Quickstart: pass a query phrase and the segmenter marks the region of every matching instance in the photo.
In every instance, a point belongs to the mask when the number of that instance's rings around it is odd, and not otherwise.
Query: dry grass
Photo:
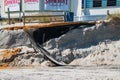
[[[116,13],[107,15],[107,18],[105,19],[109,20],[110,24],[111,22],[114,27],[114,25],[118,25],[120,22],[120,12],[114,12]]]
[[[116,17],[120,18],[120,12],[115,12],[115,13],[107,15],[106,19],[108,19],[106,20],[110,19],[114,17]]]

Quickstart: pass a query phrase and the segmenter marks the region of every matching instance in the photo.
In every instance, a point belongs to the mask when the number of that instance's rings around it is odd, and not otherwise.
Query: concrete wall
[[[82,8],[81,3],[82,0],[71,0],[71,11],[74,12],[74,19],[75,21],[79,21],[80,19],[81,14],[82,16],[82,11],[81,6]]]

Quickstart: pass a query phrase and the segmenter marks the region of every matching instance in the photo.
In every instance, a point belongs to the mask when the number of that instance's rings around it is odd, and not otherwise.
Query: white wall
[[[82,14],[81,10],[82,12],[81,5],[82,7],[81,1],[83,0],[71,0],[71,11],[74,12],[74,21],[79,21],[80,19],[81,14],[82,16]]]
[[[88,9],[90,8],[86,9],[86,14],[89,15],[107,15],[107,11],[109,10],[110,14],[118,13],[119,12],[120,14],[120,7],[108,7],[104,8],[92,8]]]
[[[86,20],[84,21],[89,20],[104,20],[106,18],[107,12],[108,10],[110,14],[119,13],[120,13],[120,7],[108,7],[104,8],[87,8],[85,13],[87,14],[83,16],[81,16],[80,20]]]

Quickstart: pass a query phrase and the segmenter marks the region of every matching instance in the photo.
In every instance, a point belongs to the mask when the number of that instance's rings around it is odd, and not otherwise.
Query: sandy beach
[[[117,23],[114,18],[111,21],[105,22],[100,23],[93,26],[89,26],[88,28],[82,28],[84,29],[79,28],[72,30],[65,34],[57,38],[51,39],[44,43],[43,46],[46,50],[50,52],[51,57],[52,57],[57,60],[62,62],[67,63],[68,66],[55,67],[55,66],[50,60],[46,59],[42,52],[36,52],[31,43],[28,37],[26,37],[25,32],[22,30],[14,30],[10,31],[4,30],[0,30],[0,35],[1,33],[0,40],[0,80],[120,80],[120,35],[120,30],[119,23],[120,19],[119,18]],[[33,67],[24,67],[26,66],[35,66]],[[71,66],[74,65],[76,66]]]
[[[72,66],[66,66],[62,67],[52,67],[42,68],[40,67],[27,69],[23,68],[19,69],[12,69],[0,70],[0,80],[119,80],[120,78],[120,67],[116,66],[108,66],[104,67],[106,66],[100,67],[88,67]]]

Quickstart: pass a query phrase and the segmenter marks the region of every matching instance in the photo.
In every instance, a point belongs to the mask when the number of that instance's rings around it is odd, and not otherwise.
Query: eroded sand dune
[[[68,33],[63,35],[57,38],[53,39],[52,39],[44,43],[43,46],[46,49],[50,52],[52,57],[59,61],[62,61],[70,65],[76,65],[89,66],[108,65],[120,65],[120,49],[119,51],[120,47],[120,25],[120,19],[118,18],[112,18],[111,20],[107,21],[102,21],[95,25],[88,28],[82,28],[84,29],[79,28],[69,31]],[[34,51],[32,48],[32,44],[31,43],[25,34],[23,30],[14,30],[10,31],[6,30],[1,30],[0,33],[1,34],[0,39],[0,48],[3,49],[26,46],[28,48],[23,47],[21,51],[18,53],[16,55],[12,61],[8,63],[8,65],[13,66],[20,66],[41,65],[54,66],[51,62],[47,61],[49,59],[44,58],[44,56],[39,52]],[[0,62],[3,63],[2,57]],[[21,52],[25,50],[27,51],[25,52]],[[32,51],[28,51],[32,49],[33,51],[31,52]],[[2,54],[1,52],[0,54]]]

